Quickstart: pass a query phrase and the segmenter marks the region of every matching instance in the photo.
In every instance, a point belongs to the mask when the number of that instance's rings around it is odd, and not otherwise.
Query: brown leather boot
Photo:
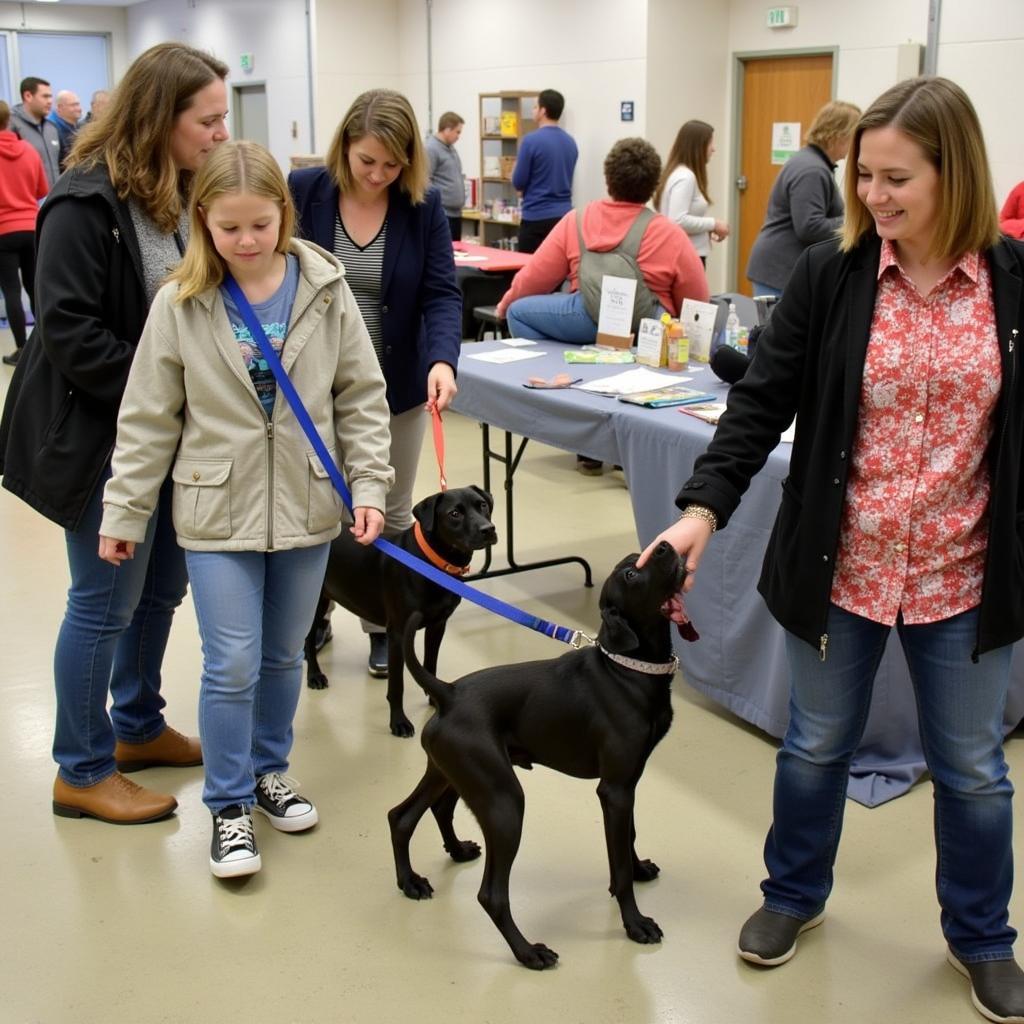
[[[75,787],[68,784],[58,775],[53,788],[53,810],[56,815],[71,818],[89,817],[113,824],[136,824],[152,822],[165,818],[175,810],[177,803],[175,797],[143,788],[116,772],[99,783],[86,787]]]
[[[178,767],[186,767],[197,766],[203,763],[199,737],[186,737],[168,725],[161,734],[153,740],[143,743],[129,743],[117,740],[114,755],[118,771],[128,773],[151,767],[167,766]]]

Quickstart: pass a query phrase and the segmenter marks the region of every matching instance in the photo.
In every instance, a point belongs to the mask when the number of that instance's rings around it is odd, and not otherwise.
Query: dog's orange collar
[[[419,521],[415,521],[413,526],[415,539],[422,552],[428,561],[436,567],[451,575],[462,576],[468,574],[470,566],[457,566],[447,561],[434,551],[427,541]]]

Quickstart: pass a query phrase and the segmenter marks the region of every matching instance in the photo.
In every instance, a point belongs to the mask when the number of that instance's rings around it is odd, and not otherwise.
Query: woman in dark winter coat
[[[179,43],[164,43],[147,50],[127,70],[102,121],[83,129],[65,172],[42,207],[37,228],[38,275],[47,285],[39,290],[38,323],[13,378],[0,425],[0,469],[5,487],[65,529],[71,584],[55,654],[57,716],[53,754],[59,766],[52,804],[56,814],[125,824],[158,820],[175,810],[175,798],[138,786],[121,773],[153,765],[200,765],[200,742],[166,726],[159,675],[173,614],[186,592],[187,576],[171,522],[169,486],[134,558],[118,568],[98,558],[102,491],[109,474],[120,401],[151,300],[183,250],[188,183],[213,147],[226,138],[226,66],[211,56]]]

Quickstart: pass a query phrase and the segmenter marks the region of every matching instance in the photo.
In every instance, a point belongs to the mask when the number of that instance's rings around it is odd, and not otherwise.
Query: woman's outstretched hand
[[[693,588],[696,573],[700,560],[713,532],[709,523],[702,519],[689,517],[680,519],[659,534],[642,552],[637,562],[637,567],[642,567],[656,547],[663,541],[667,541],[683,559],[687,575],[683,584],[683,591],[686,592]]]

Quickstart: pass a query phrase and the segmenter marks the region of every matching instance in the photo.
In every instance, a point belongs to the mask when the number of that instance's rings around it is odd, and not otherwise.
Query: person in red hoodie
[[[571,211],[562,218],[516,278],[497,306],[499,315],[506,316],[515,337],[583,343],[593,342],[598,327],[579,293],[578,273],[580,250],[576,211]],[[661,170],[661,160],[651,144],[636,137],[615,142],[604,163],[605,177],[610,198],[588,203],[582,214],[582,236],[588,250],[602,252],[614,250],[624,240],[656,188]],[[706,302],[709,289],[704,269],[688,237],[676,224],[656,213],[644,228],[636,259],[645,285],[663,309],[676,317],[684,297]],[[568,277],[572,291],[551,294]]]
[[[39,201],[48,193],[48,183],[42,162],[37,152],[10,129],[10,107],[0,100],[0,290],[3,294],[7,318],[16,346],[15,352],[2,356],[3,364],[15,365],[26,340],[26,321],[21,297],[22,285],[29,296],[34,315],[34,277],[35,261],[34,234]]]
[[[1001,232],[1015,239],[1024,240],[1024,181],[1022,181],[1010,192],[1000,212],[999,225]]]
[[[684,298],[707,302],[710,292],[702,263],[688,235],[678,225],[663,215],[645,209],[660,179],[661,159],[652,145],[639,137],[616,141],[603,162],[608,198],[589,203],[580,214],[571,210],[556,225],[514,280],[496,307],[499,315],[506,317],[512,337],[577,344],[593,343],[597,333],[597,308],[581,294],[579,276],[581,243],[591,252],[633,251],[640,276],[634,307],[634,331],[638,315],[659,317],[663,311],[678,317]],[[577,468],[586,475],[598,475],[604,470],[601,462],[581,454],[577,456]],[[555,291],[568,278],[569,292]]]

